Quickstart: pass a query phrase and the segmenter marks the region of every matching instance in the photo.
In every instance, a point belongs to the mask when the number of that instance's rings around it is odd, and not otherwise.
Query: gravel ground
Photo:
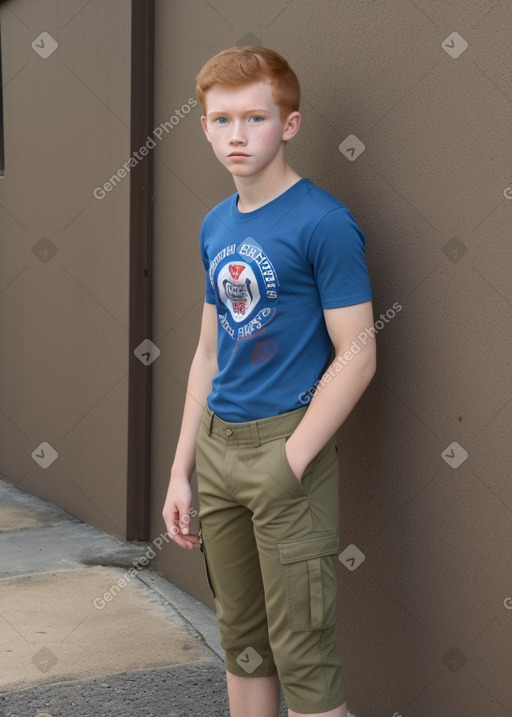
[[[24,690],[0,694],[0,717],[229,717],[229,713],[224,668],[220,659],[199,664],[122,673],[105,677],[37,686]],[[279,717],[285,717],[287,713],[283,703]]]

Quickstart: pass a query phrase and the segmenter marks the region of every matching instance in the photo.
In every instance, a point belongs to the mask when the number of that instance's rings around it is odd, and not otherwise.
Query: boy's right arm
[[[192,495],[190,482],[195,466],[196,441],[207,397],[211,391],[211,382],[217,371],[217,314],[216,305],[204,303],[199,342],[190,369],[182,423],[174,460],[172,465],[168,490],[162,514],[169,534],[180,547],[191,548],[198,544],[198,536],[189,535],[190,511]]]

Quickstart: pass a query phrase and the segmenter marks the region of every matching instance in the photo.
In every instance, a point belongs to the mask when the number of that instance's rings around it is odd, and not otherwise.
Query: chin
[[[233,167],[228,169],[233,176],[246,177],[248,177],[258,173],[248,168],[238,167]]]

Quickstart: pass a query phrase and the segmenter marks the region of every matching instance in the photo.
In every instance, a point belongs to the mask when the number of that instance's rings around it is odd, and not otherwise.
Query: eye
[[[264,118],[260,116],[252,116],[250,119],[250,121],[252,121],[255,123],[259,123],[259,122],[263,121]]]
[[[226,117],[219,117],[215,119],[214,122],[220,124],[226,124],[228,120],[227,119]]]

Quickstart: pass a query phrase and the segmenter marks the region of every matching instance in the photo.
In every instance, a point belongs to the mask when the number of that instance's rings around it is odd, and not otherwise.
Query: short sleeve
[[[341,207],[330,211],[319,222],[312,233],[308,251],[308,259],[312,267],[323,309],[339,308],[369,301],[372,297],[365,255],[365,237],[347,208]]]
[[[205,246],[204,235],[205,237],[204,227],[204,223],[201,231],[200,242],[201,256],[203,264],[205,271],[205,299],[206,303],[212,304],[216,304],[216,298],[214,289],[210,281],[209,277],[209,273],[210,265],[207,253]]]

